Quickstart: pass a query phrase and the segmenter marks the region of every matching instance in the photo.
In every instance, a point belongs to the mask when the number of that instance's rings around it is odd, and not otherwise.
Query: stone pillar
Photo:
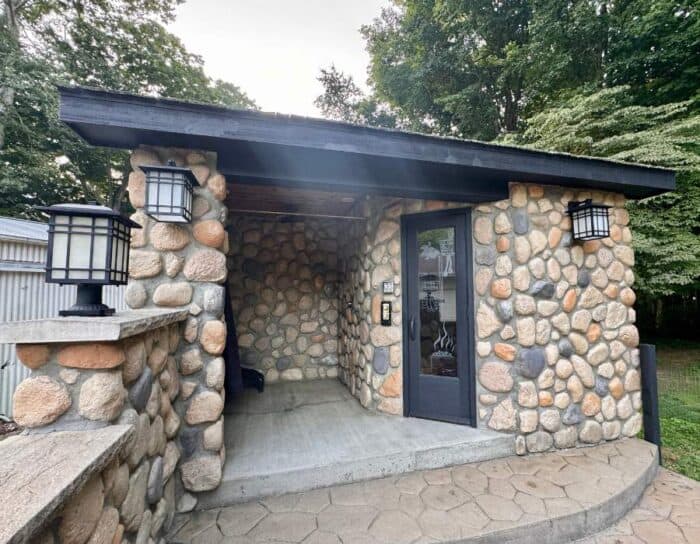
[[[198,492],[214,489],[220,484],[225,456],[223,441],[224,374],[225,364],[222,356],[226,339],[226,325],[224,319],[224,285],[227,275],[226,258],[228,239],[224,226],[227,218],[227,210],[223,203],[226,196],[226,181],[216,170],[216,157],[213,153],[161,148],[140,148],[132,152],[131,163],[134,170],[129,177],[129,199],[137,211],[131,217],[144,228],[133,237],[130,267],[130,280],[126,293],[127,304],[132,308],[157,307],[180,307],[189,309],[189,316],[184,326],[183,339],[176,356],[181,377],[181,393],[176,408],[185,421],[178,437],[182,453],[181,475],[184,488],[189,491]],[[159,223],[148,217],[142,210],[145,199],[145,176],[138,166],[150,164],[165,164],[172,159],[177,165],[190,167],[201,185],[195,191],[192,224]]]

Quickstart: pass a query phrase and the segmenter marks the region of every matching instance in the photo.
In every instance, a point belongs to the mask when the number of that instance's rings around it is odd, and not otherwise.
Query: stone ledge
[[[58,432],[42,435],[23,435],[10,437],[0,442],[0,503],[3,509],[3,522],[0,526],[0,542],[7,543],[25,542],[38,533],[60,509],[68,498],[79,491],[92,475],[100,472],[118,453],[134,432],[130,425],[120,425],[87,432]]]
[[[188,315],[188,309],[150,309],[120,312],[111,317],[63,317],[13,322],[0,325],[0,343],[31,344],[106,341],[116,341],[184,320]]]

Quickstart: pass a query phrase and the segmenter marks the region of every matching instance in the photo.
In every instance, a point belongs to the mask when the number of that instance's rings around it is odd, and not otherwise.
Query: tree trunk
[[[8,47],[16,52],[20,50],[19,39],[19,30],[17,20],[16,6],[14,0],[3,0],[4,13],[0,20],[7,30],[7,35],[11,42]],[[5,140],[5,129],[11,108],[13,107],[15,92],[14,88],[8,83],[0,88],[0,151],[4,148]],[[10,64],[12,58],[7,58],[4,63]],[[13,56],[10,53],[9,57]]]

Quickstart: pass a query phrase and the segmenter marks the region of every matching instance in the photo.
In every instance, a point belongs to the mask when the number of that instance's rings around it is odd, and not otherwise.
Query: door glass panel
[[[420,316],[420,349],[421,357],[420,372],[424,374],[452,377],[457,377],[456,324],[457,317],[456,306],[457,301],[455,259],[454,251],[455,233],[454,226],[421,231],[417,232],[418,248],[418,285]]]

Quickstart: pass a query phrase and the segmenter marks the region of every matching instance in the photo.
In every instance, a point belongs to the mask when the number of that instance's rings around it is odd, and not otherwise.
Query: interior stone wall
[[[183,334],[181,323],[174,323],[121,341],[60,344],[18,344],[17,353],[22,363],[32,369],[32,374],[18,386],[14,396],[14,418],[29,432],[47,432],[63,430],[85,430],[110,424],[129,424],[134,426],[135,432],[118,457],[99,475],[94,476],[79,493],[67,501],[51,529],[58,542],[85,542],[94,534],[94,542],[143,542],[161,537],[170,525],[177,507],[177,484],[174,475],[181,453],[176,439],[183,420],[173,406],[182,389],[175,357]]]
[[[133,151],[131,157],[132,172],[128,184],[129,199],[136,211],[131,218],[144,228],[132,231],[129,280],[125,295],[127,304],[134,309],[152,307],[174,307],[186,309],[190,312],[183,331],[183,341],[175,355],[183,380],[183,394],[176,400],[176,409],[184,417],[178,440],[182,455],[180,470],[184,489],[194,493],[215,489],[221,481],[225,452],[223,443],[208,441],[209,434],[219,433],[223,426],[223,409],[225,401],[223,382],[211,377],[223,374],[224,362],[222,356],[226,342],[226,326],[224,316],[224,284],[227,274],[228,235],[225,230],[227,210],[223,203],[226,197],[226,180],[216,169],[216,154],[201,151],[143,147]],[[161,223],[149,218],[142,209],[145,203],[145,176],[139,165],[165,164],[173,159],[177,166],[189,166],[200,185],[195,190],[192,222],[185,224]],[[185,497],[192,503],[197,500],[190,494]]]
[[[586,191],[573,191],[551,186],[511,184],[509,200],[475,207],[473,218],[478,406],[480,424],[499,431],[517,433],[516,448],[519,453],[570,447],[637,435],[642,425],[638,346],[639,338],[635,325],[633,253],[624,196],[615,194]],[[570,220],[565,211],[569,201],[589,198],[610,206],[610,238],[582,243],[572,240]]]
[[[250,215],[232,215],[231,220],[231,247],[229,255],[229,276],[230,293],[240,354],[244,365],[263,372],[267,381],[336,378],[338,358],[338,300],[337,245],[343,229],[337,221],[300,218],[292,220]]]

